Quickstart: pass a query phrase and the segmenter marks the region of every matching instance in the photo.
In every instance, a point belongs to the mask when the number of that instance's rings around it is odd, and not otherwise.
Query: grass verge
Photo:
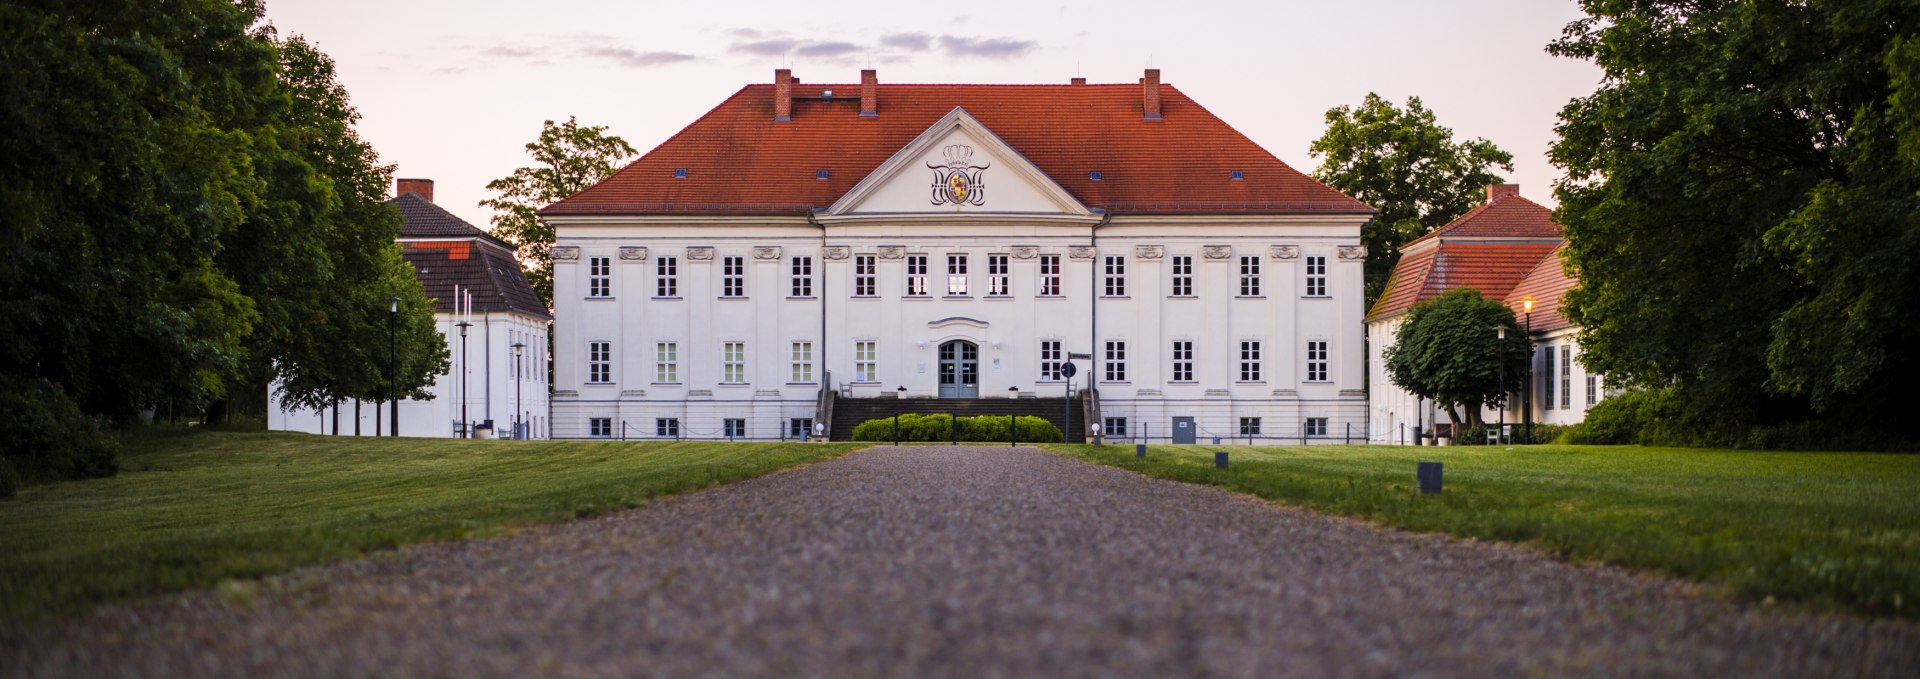
[[[1133,446],[1049,445],[1056,452],[1161,478],[1212,485],[1408,530],[1523,543],[1563,556],[1660,572],[1719,586],[1738,596],[1920,620],[1920,455],[1740,451],[1629,447],[1569,446],[1411,448],[1360,446],[1262,447],[1150,446],[1148,460],[1137,461]],[[1445,462],[1444,492],[1434,497],[1417,493],[1416,460]],[[1213,451],[1229,451],[1229,469],[1214,469]]]
[[[156,593],[214,586],[230,579],[261,576],[418,542],[493,534],[505,528],[566,520],[639,505],[653,497],[710,486],[839,455],[867,444],[478,441],[333,437],[293,434],[204,432],[153,436],[129,443],[118,477],[29,487],[0,510],[0,621],[79,611],[98,603]]]

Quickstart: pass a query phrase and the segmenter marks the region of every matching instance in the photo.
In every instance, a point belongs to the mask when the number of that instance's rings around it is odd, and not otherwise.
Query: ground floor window
[[[789,438],[804,440],[810,436],[814,421],[810,418],[791,418],[789,422],[789,427],[788,434]]]
[[[612,418],[589,418],[589,435],[593,437],[612,437]]]
[[[1305,424],[1305,435],[1311,437],[1323,437],[1327,435],[1327,428],[1328,422],[1327,418],[1307,418]]]
[[[1239,420],[1239,436],[1258,436],[1262,435],[1261,426],[1261,418],[1257,417],[1241,417]]]
[[[727,418],[723,420],[723,434],[728,438],[745,438],[747,434],[746,420],[743,418]]]
[[[1112,437],[1123,437],[1128,436],[1128,420],[1124,417],[1109,417],[1104,418],[1103,429],[1106,435]]]
[[[656,418],[656,436],[663,438],[680,438],[680,421],[676,418]]]

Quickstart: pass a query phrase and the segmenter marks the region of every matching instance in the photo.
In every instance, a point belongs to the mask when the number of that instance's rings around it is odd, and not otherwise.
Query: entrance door
[[[962,340],[954,340],[942,344],[939,349],[939,397],[944,398],[978,398],[978,349],[976,344]]]
[[[1196,431],[1193,417],[1173,417],[1173,430],[1172,442],[1176,444],[1192,444],[1196,442]]]

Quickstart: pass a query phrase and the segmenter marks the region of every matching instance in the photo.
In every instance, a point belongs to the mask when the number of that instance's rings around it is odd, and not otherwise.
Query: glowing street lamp
[[[1526,371],[1525,387],[1523,391],[1523,419],[1526,432],[1526,440],[1529,445],[1534,442],[1531,413],[1532,409],[1531,396],[1533,389],[1532,369],[1534,352],[1531,333],[1531,313],[1534,306],[1534,299],[1529,296],[1523,298],[1522,304],[1525,320],[1525,333],[1528,351],[1528,361]]]

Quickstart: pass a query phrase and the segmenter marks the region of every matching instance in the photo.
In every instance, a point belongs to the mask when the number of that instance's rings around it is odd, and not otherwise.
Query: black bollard
[[[1443,463],[1439,462],[1420,461],[1417,466],[1417,475],[1421,494],[1438,494],[1442,492]]]
[[[1136,457],[1139,459],[1145,459],[1147,452],[1147,444],[1136,444]]]
[[[893,445],[898,446],[899,444],[899,416],[897,413],[893,419]]]
[[[1228,467],[1229,459],[1229,453],[1225,451],[1216,451],[1214,456],[1216,469],[1225,469]]]

